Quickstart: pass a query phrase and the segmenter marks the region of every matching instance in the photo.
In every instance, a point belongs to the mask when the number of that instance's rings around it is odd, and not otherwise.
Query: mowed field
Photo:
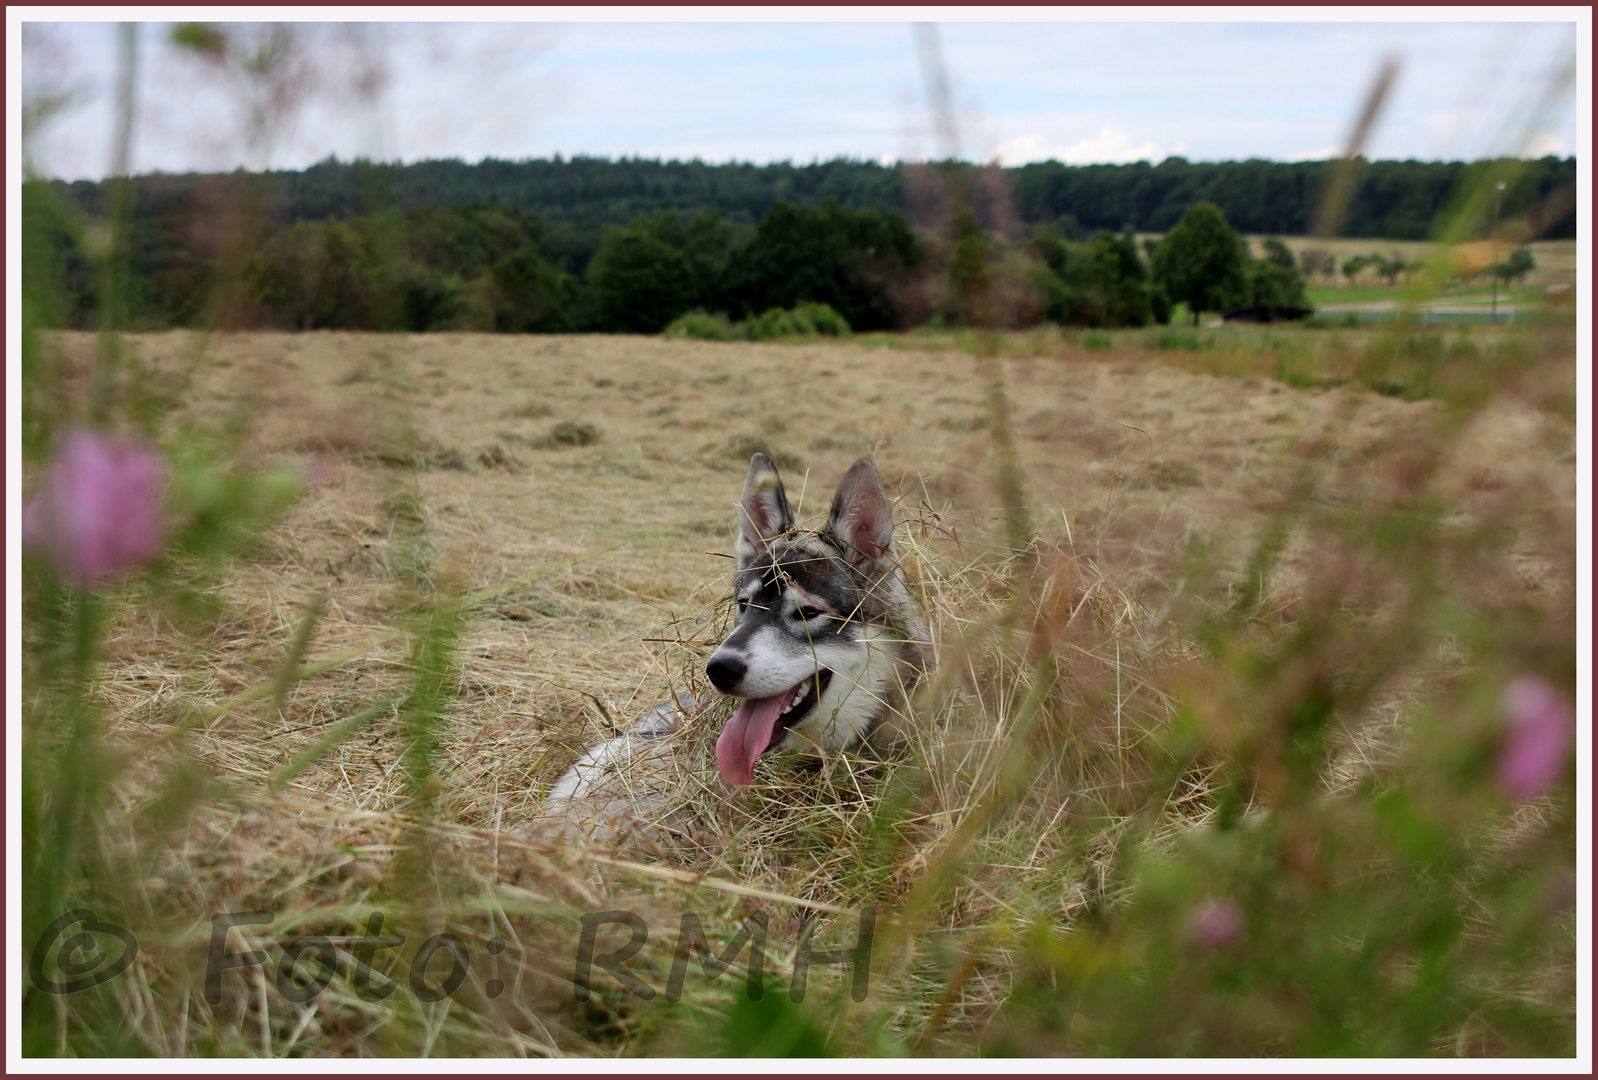
[[[712,344],[619,337],[313,334],[240,334],[214,340],[189,406],[198,414],[247,420],[248,453],[298,460],[314,486],[230,590],[259,639],[234,641],[214,672],[221,690],[249,682],[253,670],[230,670],[229,658],[262,663],[311,597],[326,592],[322,647],[356,641],[390,615],[392,584],[387,568],[395,463],[412,459],[432,568],[466,590],[510,589],[478,613],[470,630],[480,668],[508,698],[460,721],[475,737],[501,729],[528,737],[512,770],[496,755],[492,788],[514,820],[585,741],[608,734],[608,723],[581,694],[596,694],[622,718],[670,694],[660,639],[674,620],[704,618],[728,589],[737,495],[752,450],[772,452],[802,518],[819,527],[837,480],[857,457],[872,456],[912,527],[975,557],[1002,545],[985,385],[966,353],[829,345]],[[1046,544],[1093,557],[1127,594],[1156,605],[1197,539],[1234,567],[1247,557],[1308,459],[1335,453],[1355,486],[1391,465],[1383,455],[1421,437],[1437,406],[1345,390],[1298,391],[1266,378],[1207,378],[1061,344],[1054,353],[1003,362],[1029,516]],[[1509,402],[1482,415],[1450,465],[1462,513],[1501,490],[1535,487],[1560,504],[1574,505],[1574,461],[1569,422]],[[185,364],[194,339],[175,334],[133,339],[157,371]],[[1276,588],[1290,594],[1313,537],[1288,548]],[[1562,585],[1536,550],[1520,552],[1528,582]],[[589,428],[590,446],[550,437],[563,424]],[[263,771],[290,747],[262,742]],[[248,751],[228,737],[228,753]]]
[[[243,458],[293,460],[309,484],[286,518],[214,585],[222,617],[200,636],[135,603],[109,636],[101,686],[113,742],[158,738],[189,713],[269,680],[309,605],[325,597],[304,657],[337,665],[295,686],[277,708],[259,700],[221,714],[190,735],[185,749],[235,790],[151,862],[150,889],[207,912],[255,904],[304,916],[354,911],[394,884],[394,858],[408,844],[402,743],[393,717],[382,718],[273,791],[267,781],[333,723],[402,690],[407,675],[400,562],[431,589],[468,599],[440,744],[440,821],[429,855],[445,896],[483,890],[502,913],[638,906],[680,911],[679,879],[551,861],[517,839],[546,788],[583,748],[673,692],[704,690],[696,672],[726,624],[737,494],[752,450],[773,454],[801,518],[818,526],[840,476],[857,457],[873,456],[897,505],[901,544],[945,662],[971,663],[961,635],[997,608],[1007,561],[989,390],[981,362],[964,351],[848,343],[710,344],[625,336],[244,334],[131,336],[127,343],[159,380],[203,356],[176,416],[235,425]],[[1300,390],[1267,378],[1220,378],[1161,367],[1133,348],[1083,351],[1072,337],[1050,335],[994,361],[1005,392],[1026,514],[1045,573],[1072,566],[1072,602],[1098,621],[1079,658],[1109,690],[1100,720],[1121,749],[1122,698],[1171,655],[1191,656],[1183,613],[1226,600],[1188,580],[1198,550],[1211,579],[1237,580],[1311,471],[1323,507],[1379,501],[1421,466],[1446,406],[1346,389]],[[1513,519],[1532,505],[1553,527],[1512,538],[1493,583],[1554,614],[1572,602],[1575,490],[1575,423],[1508,393],[1452,429],[1434,485],[1455,525]],[[822,848],[739,847],[739,821],[824,799],[775,765],[756,792],[706,795],[722,802],[723,835],[645,862],[846,910],[857,887]],[[436,1053],[591,1053],[647,1045],[624,1023],[603,1039],[544,1004],[554,991],[534,987],[495,1002],[476,1000]],[[202,1036],[174,1020],[149,1025],[162,1052],[280,1052],[299,1023],[300,1052],[367,1053],[362,1024],[385,1008],[348,1000],[311,1020],[272,1005],[270,1025],[245,1001]],[[1264,589],[1263,620],[1279,626],[1328,571],[1320,536],[1290,528]],[[964,896],[951,924],[989,917],[1035,868],[1062,874],[1042,818],[1026,826],[1016,854]],[[1341,768],[1348,779],[1392,751],[1400,687],[1348,721]],[[946,1032],[975,1031],[1002,996],[1002,949],[936,1012]],[[928,799],[924,853],[892,869],[909,891],[966,803],[952,787]],[[174,951],[205,932],[166,916]],[[93,337],[66,335],[58,343],[68,357],[89,358]],[[707,912],[738,897],[703,889],[690,895]],[[1085,900],[1062,886],[1058,915],[1067,921]],[[1162,698],[1147,686],[1137,715],[1147,721]],[[1210,814],[1194,791],[1189,825]],[[970,736],[1003,747],[1002,729]]]

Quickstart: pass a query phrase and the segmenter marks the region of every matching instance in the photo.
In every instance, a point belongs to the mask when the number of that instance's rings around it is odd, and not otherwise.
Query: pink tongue
[[[772,697],[744,700],[727,724],[716,745],[717,758],[722,776],[731,785],[747,785],[752,783],[755,759],[770,746],[777,721],[783,708],[792,701],[800,687],[796,687]]]

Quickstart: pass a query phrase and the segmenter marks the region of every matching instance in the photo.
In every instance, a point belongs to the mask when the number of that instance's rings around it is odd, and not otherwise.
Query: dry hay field
[[[1101,897],[1115,844],[1064,851],[1049,828],[1062,817],[1129,812],[1113,779],[1162,721],[1169,673],[1194,663],[1185,617],[1225,603],[1273,522],[1312,469],[1322,507],[1378,498],[1422,465],[1444,407],[1342,389],[1298,390],[1264,378],[1213,378],[1055,344],[992,362],[1002,377],[1027,521],[1038,537],[1022,568],[1007,541],[984,366],[967,353],[844,343],[714,344],[603,336],[172,334],[129,337],[128,344],[157,379],[203,357],[178,415],[237,426],[244,458],[292,458],[310,480],[302,499],[212,590],[221,618],[199,635],[153,606],[130,604],[108,640],[101,683],[113,742],[151,747],[134,776],[155,782],[187,753],[210,775],[205,808],[146,853],[150,926],[140,932],[150,971],[117,992],[146,1053],[597,1055],[703,1051],[693,1025],[647,1021],[619,991],[573,1007],[569,983],[578,912],[625,907],[671,930],[684,909],[729,928],[753,905],[774,910],[772,967],[780,971],[808,914],[836,913],[841,941],[862,898],[889,894],[933,914],[920,948],[984,921],[1070,920]],[[747,793],[704,787],[720,830],[656,851],[554,849],[521,835],[547,786],[587,747],[673,692],[703,692],[699,667],[726,626],[736,496],[751,451],[771,452],[801,517],[816,525],[849,463],[872,455],[894,499],[907,574],[931,614],[949,706],[910,758],[929,780],[914,800],[905,848],[872,848],[873,799],[909,764],[858,760],[818,773],[773,761]],[[377,907],[462,934],[473,944],[472,976],[449,1006],[429,1011],[403,994],[368,1003],[339,981],[312,1006],[295,1006],[242,977],[219,1008],[199,1003],[208,914],[257,908],[277,912],[269,937],[355,923]],[[1532,505],[1558,522],[1575,520],[1574,423],[1509,395],[1469,418],[1434,473],[1457,521],[1492,520]],[[995,783],[1025,679],[993,680],[1028,657],[979,640],[1017,574],[1038,582],[1026,619],[1059,643],[1078,718],[1068,780],[1032,782],[1027,811],[972,838],[961,818]],[[426,822],[411,814],[404,739],[391,708],[276,787],[271,780],[334,724],[404,693],[417,646],[402,618],[419,591],[466,598],[447,684]],[[919,968],[891,929],[882,930],[892,1005],[880,1029],[911,1033],[920,1052],[957,1052],[1004,998],[1009,958],[1022,939],[997,937],[947,988]],[[1531,530],[1481,586],[1563,612],[1573,588],[1573,554],[1546,539]],[[1260,597],[1261,624],[1289,624],[1300,600],[1340,572],[1314,535],[1290,529]],[[1399,706],[1414,688],[1398,684],[1345,723],[1337,774],[1348,781],[1392,751]],[[1202,767],[1171,792],[1159,828],[1190,829],[1213,813]],[[260,693],[321,596],[302,659],[316,671],[274,700]],[[917,890],[956,842],[982,852],[965,879],[933,901]],[[505,994],[486,994],[488,937],[508,938],[517,973]],[[695,967],[683,1006],[720,1002]],[[708,713],[683,737],[712,742],[725,711]],[[87,359],[93,337],[66,335],[59,348]],[[842,975],[812,976],[838,1002]],[[143,796],[136,781],[121,796],[136,810]]]

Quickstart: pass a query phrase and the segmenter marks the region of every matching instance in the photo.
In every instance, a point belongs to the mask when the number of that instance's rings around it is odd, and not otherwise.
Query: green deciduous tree
[[[1396,284],[1398,278],[1410,272],[1410,264],[1400,255],[1396,253],[1389,257],[1379,257],[1376,266],[1378,274],[1387,282],[1390,287]]]
[[[1263,259],[1285,269],[1292,270],[1296,269],[1296,261],[1291,251],[1283,241],[1276,237],[1267,237],[1262,241]]]
[[[1248,303],[1277,311],[1289,308],[1304,308],[1308,306],[1304,281],[1295,266],[1282,267],[1279,263],[1261,258],[1250,263],[1247,270]]]
[[[497,330],[511,332],[545,332],[569,329],[577,284],[570,276],[555,272],[533,247],[525,247],[500,260],[493,266],[492,277],[495,288],[494,326]]]
[[[1048,318],[1061,325],[1104,327],[1144,326],[1156,320],[1149,275],[1132,239],[1102,231],[1085,244],[1071,244],[1048,232],[1034,236],[1034,249],[1043,261],[1038,282],[1045,295]]]
[[[1327,250],[1315,248],[1306,248],[1299,254],[1299,266],[1305,278],[1335,279],[1337,272],[1337,263],[1335,257]]]
[[[920,262],[922,253],[902,215],[850,210],[835,203],[816,210],[779,200],[762,219],[749,243],[735,254],[727,267],[723,297],[730,312],[737,317],[752,316],[775,307],[789,309],[810,301],[829,304],[856,330],[885,330],[898,324],[891,291]]]
[[[600,330],[655,334],[693,306],[697,291],[693,265],[686,254],[652,235],[647,228],[613,229],[606,234],[589,266],[588,281],[596,326]]]
[[[383,284],[381,268],[373,254],[369,236],[353,225],[341,222],[301,223],[277,236],[257,254],[252,266],[255,302],[272,322],[294,329],[376,329],[383,310]]]
[[[1519,247],[1495,267],[1495,273],[1500,280],[1506,282],[1523,280],[1536,265],[1535,260],[1530,251],[1523,247]]]
[[[1220,209],[1211,203],[1198,203],[1190,208],[1175,227],[1163,238],[1153,257],[1154,280],[1163,285],[1172,301],[1186,302],[1196,325],[1200,312],[1222,310],[1242,300],[1246,294],[1244,247],[1240,235],[1228,225]]]

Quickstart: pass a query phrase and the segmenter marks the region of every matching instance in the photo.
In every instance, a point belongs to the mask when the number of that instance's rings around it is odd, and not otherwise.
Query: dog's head
[[[709,660],[706,674],[718,691],[744,699],[716,743],[722,777],[732,784],[750,784],[756,757],[786,742],[811,748],[842,749],[860,742],[889,706],[895,689],[920,672],[926,635],[917,609],[900,576],[894,551],[892,508],[873,462],[865,458],[853,464],[838,488],[826,525],[818,533],[798,530],[777,469],[766,455],[757,452],[751,459],[742,494],[735,580],[736,625]]]

